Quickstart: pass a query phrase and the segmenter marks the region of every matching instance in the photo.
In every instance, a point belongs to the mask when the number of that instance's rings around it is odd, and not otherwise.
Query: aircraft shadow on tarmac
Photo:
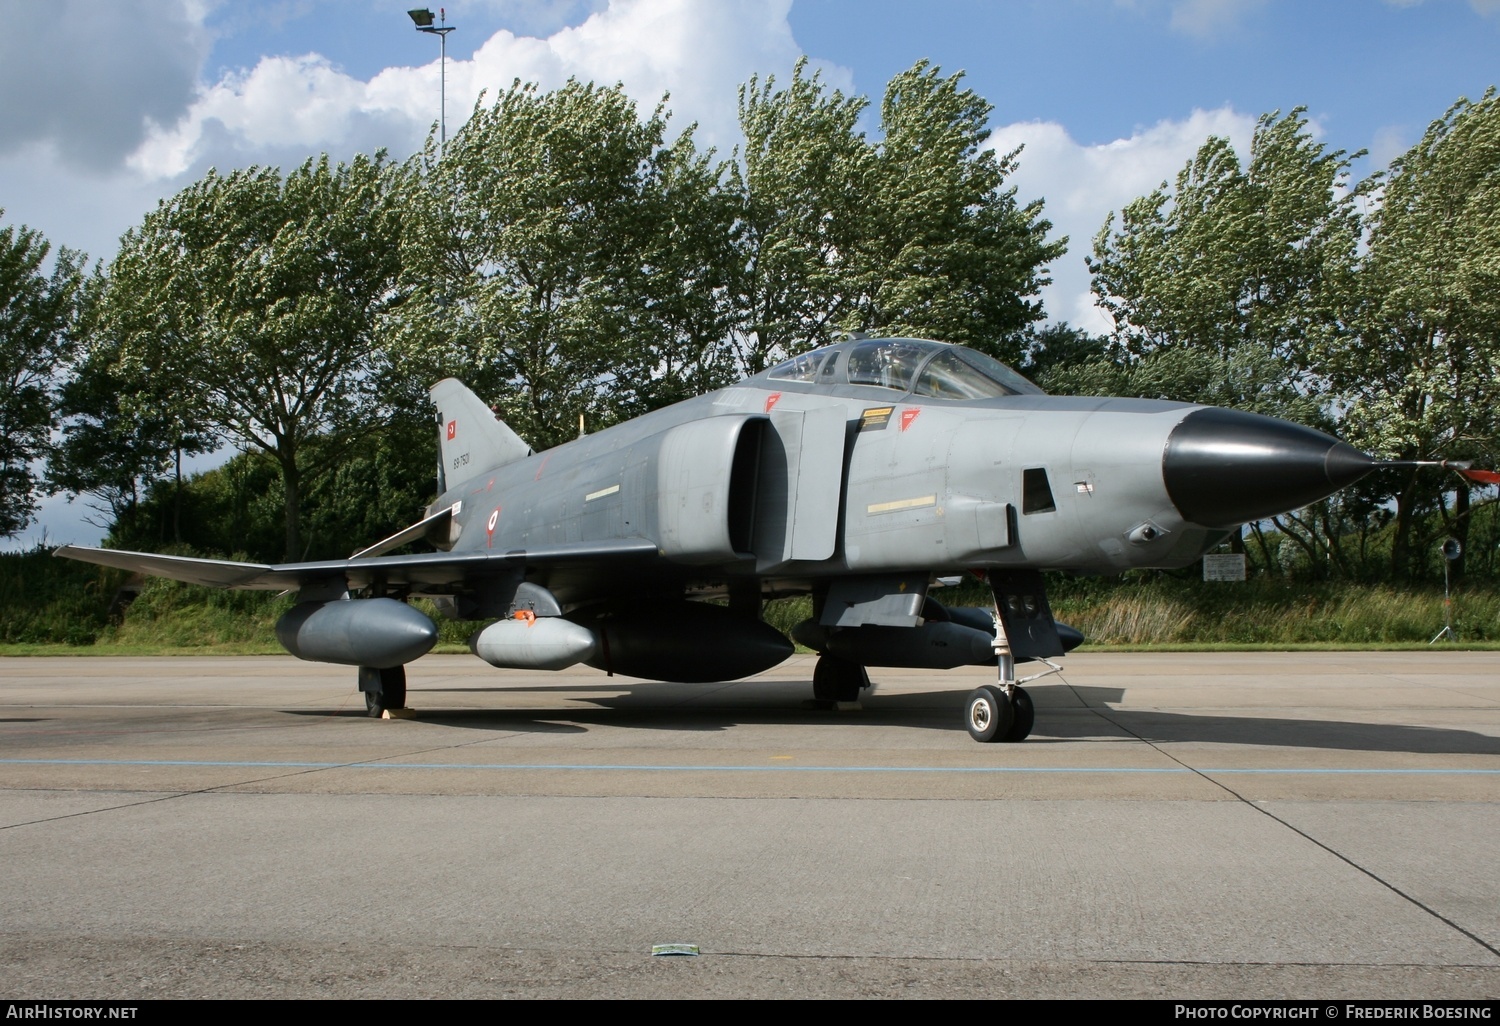
[[[1165,712],[1152,709],[1128,709],[1108,708],[1123,701],[1124,689],[1070,685],[1070,689],[1089,711],[1129,733],[1152,742],[1168,743],[1187,742],[1421,754],[1469,754],[1500,755],[1500,738],[1468,730],[1401,724],[1243,715]],[[1071,717],[1046,718],[1049,711],[1038,701],[1038,723],[1040,731],[1063,739],[1069,722],[1084,722]]]
[[[817,725],[832,723],[961,732],[965,731],[955,711],[962,708],[968,689],[883,695],[878,688],[853,711],[807,700],[811,682],[778,681],[757,689],[749,701],[742,686],[719,692],[695,691],[690,699],[667,692],[671,684],[632,682],[539,688],[413,688],[410,699],[420,722],[473,729],[585,734],[593,725],[669,731],[717,732],[748,724]],[[1071,685],[1031,685],[1038,709],[1036,729],[1026,744],[1113,742],[1134,737],[1153,743],[1196,743],[1397,753],[1500,755],[1500,738],[1467,730],[1399,724],[1115,708],[1124,700],[1125,689]],[[560,705],[548,708],[421,709],[422,694],[589,694],[592,706]],[[350,710],[337,715],[362,718],[363,713]]]

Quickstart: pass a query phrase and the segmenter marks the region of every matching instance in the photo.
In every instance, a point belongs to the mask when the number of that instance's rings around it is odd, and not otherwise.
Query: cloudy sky
[[[736,88],[752,74],[786,76],[804,53],[831,85],[878,99],[886,81],[922,58],[955,73],[994,105],[992,145],[1005,151],[1025,144],[1014,183],[1022,200],[1042,198],[1056,234],[1072,240],[1044,297],[1049,317],[1097,330],[1105,326],[1090,300],[1082,256],[1108,213],[1174,175],[1209,134],[1227,135],[1244,154],[1257,115],[1304,105],[1322,138],[1334,148],[1370,151],[1359,173],[1381,169],[1460,96],[1477,97],[1500,78],[1500,0],[773,0],[456,0],[448,6],[447,116],[451,134],[484,90],[501,91],[517,78],[555,87],[570,78],[620,83],[646,108],[668,93],[674,125],[699,124],[699,138],[727,155],[737,142]],[[212,168],[295,164],[325,151],[339,159],[384,148],[398,159],[417,149],[438,116],[438,40],[415,31],[403,4],[353,0],[52,0],[32,19],[9,18],[0,47],[0,223],[28,223],[52,240],[108,262],[121,235],[155,205]],[[95,541],[99,533],[79,523],[79,509],[52,501],[43,520],[51,541]]]

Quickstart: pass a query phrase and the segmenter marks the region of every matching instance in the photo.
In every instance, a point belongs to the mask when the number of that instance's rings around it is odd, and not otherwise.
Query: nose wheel
[[[1030,735],[1035,720],[1035,707],[1029,694],[1021,686],[1014,686],[1009,691],[997,685],[983,685],[970,694],[965,705],[964,720],[966,728],[972,737],[978,742],[1020,742]]]

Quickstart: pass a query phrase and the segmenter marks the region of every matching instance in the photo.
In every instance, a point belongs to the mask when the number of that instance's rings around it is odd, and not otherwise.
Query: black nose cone
[[[1361,478],[1374,467],[1374,459],[1349,445],[1318,431],[1278,419],[1221,408],[1203,408],[1188,415],[1170,434],[1164,454],[1163,474],[1169,496],[1186,521],[1207,527],[1226,528],[1293,510],[1324,498]]]

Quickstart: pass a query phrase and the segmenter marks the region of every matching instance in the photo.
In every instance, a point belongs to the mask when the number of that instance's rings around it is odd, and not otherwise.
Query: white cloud
[[[477,4],[503,13],[509,23],[520,29],[524,34],[534,36],[548,36],[569,25],[582,21],[587,14],[597,13],[608,6],[608,0],[471,0],[465,5],[466,11]]]
[[[53,42],[69,45],[61,62],[47,56],[36,35],[0,34],[0,83],[7,96],[50,94],[56,110],[0,106],[0,201],[6,224],[30,223],[54,242],[109,260],[119,237],[157,203],[214,164],[224,170],[256,163],[292,166],[323,150],[339,157],[385,148],[398,158],[419,148],[438,112],[439,65],[436,59],[420,67],[388,67],[367,81],[347,74],[319,54],[262,57],[254,66],[206,84],[197,81],[211,41],[203,25],[203,0],[70,0],[47,11],[74,26]],[[532,23],[550,24],[592,11],[582,23],[534,37],[499,31],[466,60],[447,62],[449,134],[465,121],[482,89],[492,97],[518,78],[553,89],[571,78],[623,86],[647,114],[669,91],[673,134],[698,121],[700,145],[716,145],[725,157],[737,138],[737,87],[753,73],[788,76],[801,53],[787,22],[790,0],[521,0]],[[96,542],[99,533],[81,522],[82,505],[69,506],[59,497],[46,502],[40,524],[18,541],[28,546],[46,530],[53,540]],[[854,77],[848,69],[814,62],[831,86],[849,91]],[[87,96],[64,91],[85,82]]]
[[[1024,146],[1010,183],[1016,187],[1018,202],[1045,199],[1044,214],[1054,225],[1052,237],[1069,236],[1068,252],[1051,268],[1053,283],[1042,292],[1048,318],[1098,333],[1112,330],[1108,317],[1093,302],[1084,256],[1092,253],[1092,240],[1108,215],[1166,181],[1170,183],[1211,134],[1228,138],[1243,161],[1247,157],[1256,119],[1224,107],[1210,111],[1196,110],[1185,120],[1166,120],[1134,132],[1130,137],[1088,147],[1075,142],[1062,126],[1052,122],[1023,122],[1000,127],[993,132],[990,145],[1000,153]]]
[[[4,207],[3,224],[26,224],[42,232],[56,249],[63,246],[88,253],[93,260],[109,261],[115,254],[119,236],[155,205],[162,192],[156,184],[128,174],[105,174],[76,167],[59,154],[55,141],[29,143],[0,159],[0,207]]]
[[[1169,23],[1172,30],[1206,41],[1213,41],[1224,37],[1239,29],[1243,18],[1255,9],[1264,6],[1265,0],[1177,0],[1172,9]]]
[[[1482,16],[1489,16],[1500,14],[1500,0],[1468,0],[1469,5],[1474,12]],[[1403,8],[1419,6],[1426,0],[1384,0],[1387,6],[1399,7]]]
[[[266,161],[265,153],[291,149],[309,155],[326,149],[341,150],[363,141],[359,137],[372,121],[378,124],[393,114],[405,115],[393,97],[371,99],[372,83],[363,83],[335,69],[324,58],[311,54],[297,58],[265,57],[248,73],[230,75],[202,93],[183,119],[168,127],[159,127],[127,161],[128,167],[149,178],[174,178],[204,160],[229,164]],[[396,118],[395,127],[406,150],[414,130],[410,115]]]
[[[1404,125],[1386,125],[1377,129],[1369,146],[1369,161],[1374,170],[1382,170],[1388,167],[1392,161],[1406,152],[1411,146],[1413,141]]]
[[[58,158],[71,166],[96,171],[111,169],[145,137],[150,123],[174,120],[187,109],[211,41],[203,26],[203,11],[197,3],[148,0],[57,0],[24,13],[18,8],[8,10],[9,21],[25,20],[28,24],[7,26],[0,40],[0,132],[0,156],[10,156],[36,143],[50,145]]]
[[[800,54],[787,21],[790,0],[703,3],[698,0],[614,0],[576,26],[564,27],[544,38],[498,31],[467,60],[449,59],[446,70],[448,128],[450,135],[465,121],[483,90],[492,98],[518,79],[554,89],[572,78],[604,84],[620,83],[647,113],[668,93],[674,132],[698,122],[700,142],[728,151],[737,137],[736,88],[752,74],[778,70],[786,75]],[[397,157],[416,150],[437,117],[440,67],[436,60],[422,67],[389,67],[367,82],[348,76],[316,53],[300,57],[265,57],[251,70],[227,76],[204,91],[177,123],[158,127],[130,159],[130,166],[147,177],[172,178],[212,163],[223,167],[267,159],[264,154],[291,150],[344,152],[385,148]],[[822,68],[831,85],[848,88],[853,77],[845,68]]]

